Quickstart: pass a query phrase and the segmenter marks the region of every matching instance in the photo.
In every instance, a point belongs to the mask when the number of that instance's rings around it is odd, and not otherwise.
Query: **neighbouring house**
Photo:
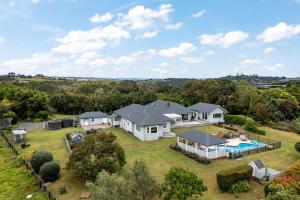
[[[124,107],[113,112],[111,119],[113,126],[118,126],[133,134],[138,138],[143,141],[156,140],[162,137],[170,137],[174,135],[171,132],[171,126],[180,125],[191,120],[191,116],[192,112],[185,107],[179,104],[166,101],[158,100],[153,102],[146,105],[134,104]]]
[[[104,128],[109,127],[109,120],[108,116],[104,113],[100,111],[96,111],[94,112],[86,112],[80,115],[79,116],[79,121],[81,126],[86,130]]]
[[[261,160],[255,160],[249,163],[249,164],[253,169],[252,176],[256,178],[261,180],[265,180],[268,181],[273,179],[281,174],[280,172],[275,170],[271,168],[266,167],[265,163]]]
[[[207,133],[194,130],[192,130],[177,135],[177,145],[182,149],[188,152],[194,153],[203,158],[209,159],[209,160],[221,158],[226,157],[226,145],[227,141]],[[223,145],[224,146],[219,146],[219,145]]]
[[[24,130],[12,130],[12,137],[13,141],[17,142],[15,143],[26,142],[26,136],[27,132]]]
[[[192,119],[200,121],[204,121],[210,123],[215,123],[224,122],[224,115],[228,113],[229,112],[222,107],[218,105],[205,103],[200,102],[198,103],[193,105],[187,108],[190,109],[192,112]]]

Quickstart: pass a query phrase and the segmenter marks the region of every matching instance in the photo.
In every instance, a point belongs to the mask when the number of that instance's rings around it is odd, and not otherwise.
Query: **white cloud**
[[[240,65],[246,66],[260,64],[262,63],[262,60],[258,59],[244,59],[246,60],[242,60],[240,63]]]
[[[192,14],[193,17],[198,18],[202,16],[206,13],[206,10],[201,10],[197,12]]]
[[[265,65],[261,68],[269,71],[275,71],[279,70],[279,69],[284,67],[284,65],[280,63],[277,63],[273,65]]]
[[[106,22],[110,21],[113,17],[113,16],[112,14],[108,12],[109,13],[106,13],[102,15],[96,14],[90,18],[91,23],[99,23]]]
[[[181,58],[180,59],[180,60],[190,64],[201,64],[202,63],[204,59],[202,58],[187,57],[183,57]]]
[[[14,7],[16,4],[16,2],[14,1],[10,1],[9,4],[10,7]]]
[[[169,15],[173,10],[173,9],[171,4],[163,4],[157,9],[145,8],[144,6],[140,5],[134,7],[129,10],[127,14],[119,14],[120,19],[116,22],[117,25],[122,26],[129,27],[130,29],[137,30],[141,30],[150,29],[156,26],[156,24],[162,21],[168,21]]]
[[[31,0],[32,4],[37,4],[41,1],[38,0]]]
[[[131,64],[135,62],[136,60],[136,58],[132,56],[122,56],[118,58],[112,63],[117,64]]]
[[[58,46],[52,49],[52,51],[62,53],[70,53],[72,54],[81,53],[98,50],[107,46],[108,45],[113,46],[117,46],[122,41],[130,38],[129,32],[119,27],[113,25],[109,25],[103,28],[96,28],[86,31],[80,31],[82,30],[74,31],[70,31],[66,36],[57,39]]]
[[[234,32],[223,33],[219,33],[211,35],[207,34],[201,35],[199,38],[201,44],[209,45],[213,45],[220,46],[226,48],[243,41],[247,39],[249,36],[249,34],[245,32],[241,31],[232,31]]]
[[[208,51],[203,54],[206,56],[210,56],[215,54],[215,51],[211,50]]]
[[[266,47],[263,51],[264,54],[268,54],[273,52],[274,50],[275,52],[275,48],[269,47],[267,49]]]
[[[276,25],[272,27],[268,27],[265,31],[261,33],[257,36],[257,40],[261,41],[265,43],[269,43],[278,41],[284,39],[290,38],[300,33],[300,24],[294,25],[287,25],[286,23],[282,22],[281,22]]]
[[[179,23],[172,24],[168,24],[166,25],[166,29],[171,30],[175,30],[180,28],[183,24],[182,22],[177,22]]]
[[[162,62],[161,61],[160,66],[164,67],[168,65],[166,62]]]
[[[156,35],[160,32],[157,30],[153,30],[155,31],[149,31],[144,33],[140,38],[154,38],[152,37],[158,36]]]
[[[4,37],[0,37],[0,44],[6,42],[6,39]]]
[[[166,57],[173,57],[186,55],[191,53],[197,50],[197,47],[190,43],[182,42],[184,43],[180,43],[178,47],[174,47],[167,49],[163,49],[159,51],[159,55]]]

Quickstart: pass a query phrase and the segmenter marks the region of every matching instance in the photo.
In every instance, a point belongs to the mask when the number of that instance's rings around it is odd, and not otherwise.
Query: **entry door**
[[[202,118],[203,120],[207,120],[207,113],[202,113]]]

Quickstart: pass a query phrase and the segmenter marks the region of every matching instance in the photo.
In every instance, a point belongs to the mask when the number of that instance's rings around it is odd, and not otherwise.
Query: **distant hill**
[[[266,76],[250,75],[246,75],[243,74],[234,76],[230,75],[222,78],[224,78],[232,80],[236,80],[236,81],[240,80],[244,80],[251,84],[255,85],[263,83],[267,84],[271,84],[275,82],[280,82],[285,80],[289,81],[288,80],[286,77],[282,76],[281,77],[277,76]]]

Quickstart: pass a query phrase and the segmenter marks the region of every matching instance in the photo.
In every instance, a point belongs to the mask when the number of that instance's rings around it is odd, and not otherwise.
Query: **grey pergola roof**
[[[224,108],[219,105],[206,103],[199,102],[199,103],[193,105],[187,108],[191,110],[200,112],[205,113],[210,113],[216,109],[217,108],[219,108],[223,110],[227,113],[228,111],[224,109]]]
[[[94,118],[104,118],[108,117],[106,114],[100,111],[96,111],[94,112],[86,112],[80,115],[79,114],[79,119],[83,119]]]
[[[221,144],[224,144],[228,142],[223,139],[219,138],[208,133],[198,131],[194,130],[191,130],[177,135],[177,137],[183,138],[196,143],[199,144],[206,146],[206,147],[213,146]]]

